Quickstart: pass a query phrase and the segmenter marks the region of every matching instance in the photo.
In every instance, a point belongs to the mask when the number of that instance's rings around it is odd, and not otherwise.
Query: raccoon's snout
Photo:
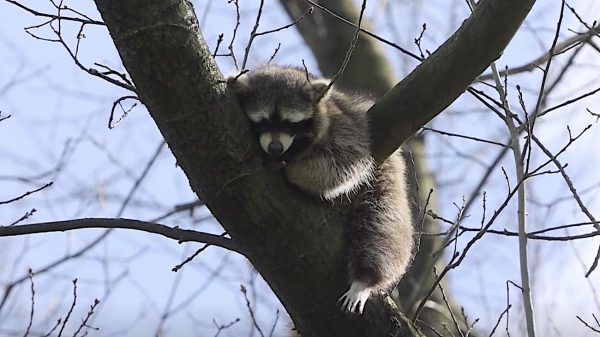
[[[292,144],[294,139],[294,136],[286,133],[266,132],[261,134],[259,139],[262,149],[267,153],[272,156],[276,157],[280,156],[287,151]]]
[[[268,152],[270,155],[277,156],[282,154],[283,152],[283,145],[278,141],[272,141],[268,146]]]

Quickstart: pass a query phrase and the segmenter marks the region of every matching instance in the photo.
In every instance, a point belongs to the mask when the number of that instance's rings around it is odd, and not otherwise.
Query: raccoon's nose
[[[283,146],[281,142],[279,141],[272,141],[268,146],[268,150],[269,154],[277,156],[283,153]]]

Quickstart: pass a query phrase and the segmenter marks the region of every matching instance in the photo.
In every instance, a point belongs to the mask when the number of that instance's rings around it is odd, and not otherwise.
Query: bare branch
[[[585,226],[594,224],[590,222],[583,222],[579,223],[556,226],[540,230],[527,233],[528,239],[546,241],[571,241],[590,238],[600,236],[600,231],[594,231],[587,233],[575,235],[553,236],[539,234],[568,228]],[[519,233],[505,229],[501,230],[496,230],[490,229],[485,232],[488,234],[501,235],[511,237],[517,237]],[[455,228],[461,232],[480,232],[481,228],[459,226]],[[448,235],[450,231],[445,231],[441,233],[420,233],[425,236],[433,236]],[[428,213],[428,214],[436,219],[446,222],[452,222],[450,221],[439,216]]]
[[[38,11],[28,7],[14,0],[5,0],[5,1],[14,5],[36,16],[44,17],[49,18],[55,20],[59,19],[61,20],[77,22],[88,24],[105,26],[104,22],[91,19],[86,16],[81,17],[83,18],[73,17],[69,17],[52,14],[44,13]],[[74,12],[74,10],[70,10]]]
[[[43,337],[47,337],[51,336],[53,332],[57,329],[60,324],[61,324],[62,320],[60,317],[56,322],[55,324],[47,334],[43,335]]]
[[[306,2],[330,15],[335,18],[344,23],[358,29],[363,33],[379,41],[400,51],[403,53],[421,61],[422,59],[421,57],[400,46],[373,33],[365,29],[360,27],[356,24],[349,20],[339,15],[325,7],[314,1],[310,0],[305,0]]]
[[[59,331],[58,336],[61,337],[64,330],[66,325],[70,318],[75,306],[76,306],[77,298],[77,279],[73,279],[72,284],[73,282],[73,297],[71,305],[62,323],[61,328]]]
[[[128,114],[137,104],[138,103],[134,103],[131,107],[126,110],[122,107],[122,102],[126,100],[131,99],[139,101],[139,97],[135,96],[122,96],[113,102],[113,106],[112,106],[108,122],[108,129],[112,129],[118,126],[124,119]],[[117,106],[119,106],[123,112],[123,114],[117,120],[113,125],[113,123],[114,113]]]
[[[598,321],[594,315],[594,319],[596,319],[596,322],[599,326],[599,328],[595,328],[593,327],[585,321],[579,316],[577,314],[576,318],[580,321],[587,327],[593,331],[597,333],[600,333],[600,324],[598,324]]]
[[[466,244],[462,252],[456,252],[451,258],[447,265],[433,283],[417,307],[413,315],[413,321],[415,321],[419,316],[429,298],[448,272],[452,269],[457,268],[462,262],[474,244],[490,230],[490,228],[497,218],[509,203],[509,202],[517,192],[518,188],[522,182],[522,181],[517,184],[517,186],[508,192],[507,195],[502,203],[494,212],[491,218],[486,223],[486,224],[477,230],[477,234]]]
[[[44,189],[53,185],[53,182],[50,182],[37,189],[30,191],[27,192],[17,197],[4,201],[0,201],[0,205],[11,203],[18,200],[22,199],[30,195],[40,191]]]
[[[245,69],[249,54],[251,46],[253,41],[256,36],[256,32],[259,26],[262,14],[264,4],[264,0],[260,0],[260,2],[256,18],[255,24],[250,34],[250,37],[246,47],[242,64],[242,70]]]
[[[536,69],[540,69],[540,66],[547,62],[554,55],[561,53],[578,44],[589,41],[593,37],[600,33],[600,26],[595,26],[585,32],[575,35],[555,45],[553,54],[549,51],[535,59],[520,66],[509,68],[506,70],[500,72],[500,76],[512,75],[524,72],[528,72]],[[479,82],[493,79],[493,73],[488,73],[478,77]]]
[[[290,23],[281,27],[274,29],[261,32],[254,34],[255,37],[258,36],[269,34],[281,31],[291,27],[299,23],[303,20],[305,16],[309,14],[313,14],[314,8],[315,7],[309,7],[302,15]]]
[[[593,224],[597,231],[600,232],[600,226],[597,221],[593,215],[587,208],[579,196],[576,190],[572,181],[565,171],[563,166],[560,162],[542,143],[535,135],[531,134],[531,138],[550,159],[556,166],[562,176],[574,198],[581,210],[588,218]],[[600,246],[599,248],[592,264],[592,265],[586,273],[587,278],[596,268],[600,259]],[[588,129],[586,128],[584,131]],[[573,139],[571,136],[571,140]]]
[[[247,294],[247,290],[245,286],[244,285],[240,285],[240,290],[243,294],[245,299],[247,309],[248,309],[250,315],[255,328],[259,333],[261,337],[265,337],[257,321],[253,310]]]
[[[246,255],[242,248],[232,240],[221,236],[197,231],[168,226],[156,223],[137,220],[120,218],[116,219],[112,218],[82,218],[62,221],[38,223],[26,225],[7,227],[0,227],[0,237],[25,235],[52,232],[59,232],[78,229],[91,228],[128,229],[156,234],[182,242],[198,242],[205,243],[233,251],[245,256]]]
[[[502,147],[509,147],[505,144],[504,144],[497,142],[480,138],[476,137],[463,135],[450,132],[446,131],[443,131],[427,127],[423,127],[422,129],[428,131],[429,131],[443,135],[473,140],[474,141],[496,145]]]
[[[337,72],[332,79],[326,89],[321,93],[321,97],[325,95],[328,91],[340,77],[344,72],[348,64],[356,46],[359,36],[361,29],[362,22],[365,10],[366,10],[366,0],[363,0],[359,14],[358,20],[354,34],[351,41],[350,45],[347,50],[342,63]]]
[[[235,320],[230,322],[226,324],[218,324],[215,319],[213,319],[213,323],[218,330],[214,336],[214,337],[218,337],[222,331],[230,327],[239,322],[240,322],[240,318],[236,318]]]
[[[185,260],[184,261],[173,268],[172,269],[173,272],[177,272],[186,264],[190,262],[197,256],[207,248],[211,245],[209,244],[205,244],[204,246],[199,249]],[[224,237],[228,234],[225,232],[220,235],[222,237]]]
[[[512,305],[508,304],[505,310],[500,314],[496,323],[489,335],[489,337],[492,337],[500,323],[502,319],[502,317],[506,314],[507,316],[510,309],[511,309]]]
[[[77,337],[77,336],[81,331],[85,326],[85,328],[89,328],[91,327],[87,325],[87,323],[90,318],[94,313],[94,311],[99,304],[101,302],[97,299],[95,299],[93,304],[91,305],[89,310],[85,317],[82,321],[78,328],[73,335],[73,337]],[[98,330],[98,328],[97,328],[93,328],[91,329]],[[84,337],[86,334],[88,333],[84,333]]]
[[[546,109],[539,113],[539,117],[540,117],[550,112],[561,108],[581,100],[584,98],[594,95],[599,92],[600,92],[600,87],[598,87],[588,92],[571,99],[565,101],[552,107]]]
[[[245,69],[249,55],[251,47],[253,43],[255,38],[264,35],[275,33],[284,30],[293,26],[299,23],[303,20],[306,15],[313,13],[313,7],[311,7],[296,19],[292,21],[292,22],[281,27],[261,32],[257,32],[259,26],[263,8],[264,4],[264,0],[261,0],[256,18],[255,24],[250,34],[250,37],[246,46],[243,60],[242,65],[242,69]],[[271,62],[275,55],[279,49],[279,45],[273,54],[267,63]]]
[[[29,318],[29,322],[23,337],[27,337],[29,334],[30,330],[32,326],[34,314],[35,300],[35,292],[33,276],[34,274],[32,270],[33,269],[29,269],[29,275],[31,294],[31,308]]]

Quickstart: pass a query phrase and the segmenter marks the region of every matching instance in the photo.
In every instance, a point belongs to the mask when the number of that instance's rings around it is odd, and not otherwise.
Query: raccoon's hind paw
[[[338,299],[338,303],[340,303],[342,311],[349,313],[355,313],[362,314],[365,304],[369,297],[371,293],[372,289],[363,283],[359,281],[353,281],[349,290]]]

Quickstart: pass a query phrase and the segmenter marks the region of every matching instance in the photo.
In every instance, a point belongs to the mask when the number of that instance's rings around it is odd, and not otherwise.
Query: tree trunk
[[[321,336],[373,337],[390,336],[422,336],[411,323],[390,303],[382,299],[368,301],[365,315],[357,319],[340,313],[335,301],[348,287],[342,254],[342,230],[349,208],[345,203],[328,204],[299,193],[285,182],[280,172],[267,169],[262,165],[260,149],[250,133],[248,122],[224,84],[215,62],[202,37],[190,2],[178,0],[96,0],[97,6],[108,28],[126,68],[134,81],[140,98],[146,106],[190,182],[191,187],[206,204],[216,218],[239,245],[285,306],[304,337]],[[525,5],[512,1],[486,0],[485,3],[500,2],[517,12]],[[440,112],[434,109],[425,114],[431,117]],[[378,92],[382,92],[392,84],[388,82]],[[396,138],[396,147],[405,140]]]

